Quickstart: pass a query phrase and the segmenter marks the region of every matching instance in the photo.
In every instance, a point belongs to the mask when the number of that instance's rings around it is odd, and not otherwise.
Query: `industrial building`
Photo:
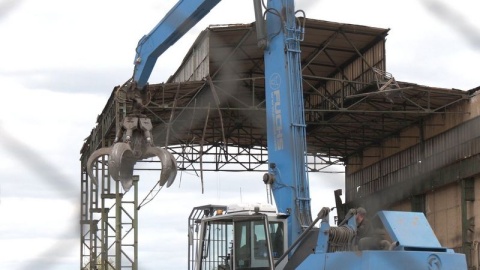
[[[378,28],[307,19],[305,25],[305,37],[301,43],[304,93],[307,130],[308,165],[310,173],[321,173],[332,165],[341,164],[345,165],[345,208],[363,206],[371,212],[380,209],[416,211],[424,212],[442,245],[466,254],[469,267],[478,267],[479,231],[474,225],[479,222],[476,186],[480,180],[480,103],[477,89],[465,90],[436,88],[398,81],[386,69],[385,44],[389,29]],[[260,171],[266,169],[267,157],[263,52],[258,48],[254,23],[233,25],[213,25],[203,31],[191,47],[177,71],[164,83],[148,85],[149,99],[145,113],[153,122],[154,143],[158,146],[165,146],[175,155],[179,171]],[[97,184],[90,182],[86,170],[87,159],[96,149],[113,144],[121,118],[132,104],[126,101],[119,87],[115,87],[81,151],[81,261],[94,262],[105,249],[113,249],[112,236],[120,232],[114,216],[128,211],[130,219],[121,221],[135,231],[137,202],[123,202],[118,185],[109,179],[107,166],[100,162],[96,163],[96,173],[101,181]],[[117,249],[113,253],[127,255],[130,251]],[[109,199],[116,202],[114,210],[110,209]]]

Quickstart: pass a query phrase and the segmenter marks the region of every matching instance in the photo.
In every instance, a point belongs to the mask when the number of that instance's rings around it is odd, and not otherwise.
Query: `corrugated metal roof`
[[[374,69],[385,70],[385,39],[389,29],[306,19],[305,39],[301,43],[304,93],[306,114],[308,151],[326,160],[330,157],[345,158],[370,146],[433,113],[439,113],[448,106],[465,99],[467,93],[462,91],[434,88],[406,83],[398,83],[398,87],[379,90],[379,82]],[[157,145],[230,145],[256,149],[266,149],[264,75],[263,51],[257,47],[254,23],[248,24],[210,26],[199,35],[179,68],[166,83],[149,85],[152,99],[146,111],[155,126],[155,141]],[[176,153],[186,158],[180,146]]]

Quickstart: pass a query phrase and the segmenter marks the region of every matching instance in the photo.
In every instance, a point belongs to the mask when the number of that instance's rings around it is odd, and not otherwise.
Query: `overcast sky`
[[[79,217],[80,173],[79,152],[84,140],[90,133],[114,86],[121,84],[132,76],[134,52],[138,40],[155,26],[176,0],[95,0],[0,0],[0,84],[3,93],[0,110],[0,269],[79,269],[80,243],[78,225]],[[480,2],[463,0],[453,2],[420,0],[384,1],[327,0],[319,1],[304,0],[295,2],[298,9],[303,9],[310,18],[392,29],[387,38],[387,69],[398,80],[432,86],[467,90],[479,86],[478,67],[480,60]],[[248,173],[240,174],[222,173],[206,175],[206,192],[202,195],[198,177],[184,173],[170,189],[162,190],[155,200],[140,211],[140,269],[185,269],[187,264],[187,220],[190,209],[194,206],[209,203],[219,204],[236,201],[265,201],[265,188],[261,180],[261,173]],[[149,83],[162,83],[173,73],[198,34],[210,24],[249,23],[254,20],[252,1],[224,0],[159,60]],[[324,206],[333,206],[333,190],[343,187],[343,174],[318,174],[310,176],[313,211],[314,215]],[[156,177],[142,176],[140,199],[152,187]]]

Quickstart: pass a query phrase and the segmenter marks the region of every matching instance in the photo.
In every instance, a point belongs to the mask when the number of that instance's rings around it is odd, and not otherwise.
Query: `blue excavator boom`
[[[180,38],[194,26],[220,2],[220,0],[180,0],[166,15],[152,30],[151,32],[141,38],[136,49],[136,54],[134,64],[133,82],[135,83],[137,88],[143,88],[147,83],[158,58],[161,55],[171,46],[177,42]]]
[[[133,184],[132,180],[134,167],[137,161],[152,157],[158,157],[162,165],[162,169],[158,183],[161,187],[166,184],[168,188],[175,179],[177,171],[176,161],[172,154],[165,149],[154,145],[151,120],[144,115],[142,111],[146,103],[146,93],[145,89],[158,57],[177,41],[212,9],[221,0],[180,0],[153,29],[151,32],[141,38],[136,49],[136,54],[134,62],[134,70],[132,78],[122,85],[117,92],[122,94],[122,98],[117,97],[120,101],[130,100],[134,102],[134,109],[125,116],[121,127],[117,132],[113,146],[98,149],[91,154],[87,162],[87,172],[92,181],[97,182],[97,178],[94,172],[95,164],[101,156],[108,156],[109,172],[112,178],[120,182],[124,190],[128,191]]]

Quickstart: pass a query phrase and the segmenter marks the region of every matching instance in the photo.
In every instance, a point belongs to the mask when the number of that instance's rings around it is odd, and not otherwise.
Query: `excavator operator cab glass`
[[[203,232],[203,236],[200,253],[201,255],[201,260],[200,269],[207,270],[231,269],[230,264],[233,239],[233,223],[228,220],[215,220],[205,223]]]
[[[283,253],[284,244],[283,229],[283,222],[268,222],[268,229],[263,220],[250,220],[248,221],[239,221],[234,223],[234,255],[235,269],[270,269],[271,259],[269,255],[269,242],[271,249],[271,255],[274,259],[280,257]]]
[[[280,257],[283,253],[285,249],[285,237],[284,232],[285,222],[275,218],[269,221],[267,217],[263,215],[252,216],[238,215],[229,216],[224,215],[219,217],[213,217],[203,221],[203,228],[199,239],[198,260],[199,264],[197,269],[208,270],[245,270],[249,269],[264,270],[271,269],[275,259]]]

